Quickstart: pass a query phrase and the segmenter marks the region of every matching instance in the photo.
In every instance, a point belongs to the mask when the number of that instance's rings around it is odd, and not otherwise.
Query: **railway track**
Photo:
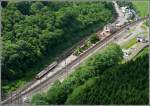
[[[67,70],[73,69],[71,68],[75,66],[78,64],[79,60],[81,60],[88,56],[91,53],[95,50],[99,48],[102,48],[106,46],[104,44],[110,43],[108,41],[110,40],[116,35],[122,31],[127,27],[132,26],[139,22],[140,22],[149,18],[150,17],[145,17],[143,18],[138,20],[127,24],[123,26],[119,29],[113,34],[112,34],[101,41],[100,41],[95,45],[91,48],[90,48],[83,53],[84,54],[79,55],[77,59],[74,60],[65,67],[64,68],[60,70],[52,76],[48,78],[41,83],[37,85],[30,89],[28,88],[37,81],[36,80],[35,78],[32,82],[29,83],[23,88],[18,91],[16,91],[18,92],[14,94],[9,96],[6,100],[2,101],[2,105],[9,104],[13,102],[13,101],[17,101],[17,99],[21,98],[21,97],[34,91],[38,91],[39,90],[48,84],[53,82],[59,78],[60,76],[61,75],[65,73],[64,69],[65,70],[67,67]]]

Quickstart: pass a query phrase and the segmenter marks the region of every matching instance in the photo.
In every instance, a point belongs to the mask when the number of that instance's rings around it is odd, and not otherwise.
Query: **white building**
[[[115,32],[116,30],[116,26],[112,24],[107,24],[104,28],[102,32],[100,33],[101,37],[106,37]]]
[[[135,12],[133,9],[129,9],[126,5],[125,7],[121,7],[121,11],[122,11],[125,17],[125,18],[129,20],[130,19],[134,16]]]
[[[127,6],[123,7],[121,7],[122,12],[125,13],[127,8]]]

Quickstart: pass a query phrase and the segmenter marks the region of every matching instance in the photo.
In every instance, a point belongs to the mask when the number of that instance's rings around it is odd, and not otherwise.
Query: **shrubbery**
[[[99,41],[99,37],[94,33],[95,34],[92,34],[89,40],[92,44],[97,43],[95,42]]]

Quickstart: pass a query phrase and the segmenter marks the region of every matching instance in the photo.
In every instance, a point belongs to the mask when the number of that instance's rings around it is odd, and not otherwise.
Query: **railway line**
[[[61,76],[65,74],[66,73],[67,73],[65,70],[69,70],[68,72],[70,71],[71,70],[77,66],[78,66],[80,61],[84,61],[89,55],[95,51],[103,48],[109,43],[112,41],[113,41],[114,37],[117,37],[117,34],[124,30],[125,30],[126,27],[130,27],[134,25],[139,22],[140,22],[149,18],[150,17],[145,17],[141,19],[135,21],[122,26],[123,27],[121,27],[114,33],[102,40],[98,42],[92,47],[87,50],[82,54],[77,57],[79,58],[77,58],[67,65],[67,66],[60,70],[52,76],[48,78],[39,84],[35,86],[32,88],[29,87],[34,84],[36,81],[36,79],[33,79],[33,81],[29,83],[24,87],[18,91],[16,92],[15,92],[9,96],[6,100],[2,101],[2,103],[3,105],[13,103],[17,101],[18,99],[23,98],[21,97],[25,95],[32,94],[34,92],[36,92],[42,89],[43,88],[45,88],[45,86],[50,84],[51,83],[52,83],[57,80],[59,79],[57,78],[63,77]]]

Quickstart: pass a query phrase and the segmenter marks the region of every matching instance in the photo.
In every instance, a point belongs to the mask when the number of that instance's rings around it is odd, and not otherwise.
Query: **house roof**
[[[110,24],[110,23],[105,26],[111,30],[109,31],[112,31],[116,29],[116,26],[114,24]]]

